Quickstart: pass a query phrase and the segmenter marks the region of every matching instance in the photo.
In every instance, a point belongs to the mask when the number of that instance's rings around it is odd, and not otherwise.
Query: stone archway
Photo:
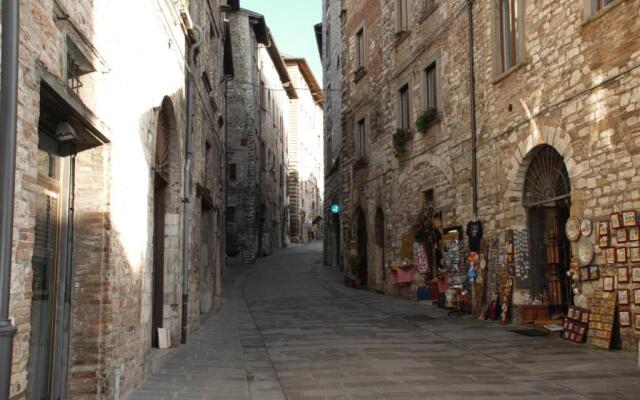
[[[156,143],[154,155],[153,176],[153,192],[154,196],[153,217],[153,260],[152,283],[152,346],[158,348],[158,328],[164,327],[165,262],[165,232],[167,209],[170,202],[170,193],[169,189],[172,179],[171,171],[175,167],[171,161],[171,141],[177,137],[176,131],[177,127],[173,104],[169,98],[165,97],[162,102],[157,120]]]

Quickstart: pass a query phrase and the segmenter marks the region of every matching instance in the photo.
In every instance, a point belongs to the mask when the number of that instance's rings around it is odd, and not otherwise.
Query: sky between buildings
[[[310,65],[318,82],[322,83],[322,68],[313,25],[322,22],[322,0],[240,0],[241,7],[264,15],[267,23],[272,32],[278,47],[281,53],[305,58]]]

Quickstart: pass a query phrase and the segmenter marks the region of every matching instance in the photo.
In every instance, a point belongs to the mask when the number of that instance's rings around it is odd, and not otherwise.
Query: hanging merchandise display
[[[480,252],[480,244],[483,234],[483,229],[481,221],[472,221],[467,224],[466,234],[468,238],[469,250],[473,252]]]

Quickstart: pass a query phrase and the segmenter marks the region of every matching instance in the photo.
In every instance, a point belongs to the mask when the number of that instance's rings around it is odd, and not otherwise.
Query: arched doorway
[[[381,274],[383,286],[387,281],[387,272],[385,266],[385,241],[384,218],[384,214],[381,208],[378,208],[376,212],[375,221],[375,233],[376,255],[376,262],[381,269]]]
[[[163,327],[164,294],[164,275],[165,271],[164,264],[165,232],[166,203],[168,199],[168,189],[170,173],[170,155],[169,136],[175,126],[175,118],[173,112],[173,107],[169,99],[164,99],[158,117],[156,143],[153,169],[154,180],[153,184],[154,190],[153,224],[153,254],[152,317],[152,347],[158,347],[158,328]]]
[[[367,233],[366,218],[364,213],[362,209],[358,209],[357,216],[357,254],[359,258],[359,274],[363,286],[368,286],[368,262],[367,258],[368,238]]]
[[[564,227],[570,215],[570,195],[571,189],[569,175],[562,156],[552,147],[548,145],[542,145],[533,149],[527,157],[530,161],[525,178],[523,197],[523,204],[527,211],[531,268],[531,295],[538,298],[544,297],[545,302],[551,305],[551,311],[557,313],[563,311],[569,303],[571,296],[569,283],[566,276],[570,263],[570,245],[564,234]]]

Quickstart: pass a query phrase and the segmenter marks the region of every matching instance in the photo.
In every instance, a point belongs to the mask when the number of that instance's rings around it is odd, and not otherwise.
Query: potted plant
[[[406,152],[406,143],[410,140],[412,136],[412,132],[409,130],[398,128],[393,136],[393,141],[394,155],[398,156]]]
[[[416,128],[420,133],[425,133],[433,121],[435,121],[438,117],[438,111],[435,107],[430,107],[422,113],[416,120]]]
[[[426,244],[432,244],[437,242],[440,236],[436,221],[434,219],[434,212],[433,207],[425,207],[420,212],[416,221],[411,228],[411,232],[416,242]]]

